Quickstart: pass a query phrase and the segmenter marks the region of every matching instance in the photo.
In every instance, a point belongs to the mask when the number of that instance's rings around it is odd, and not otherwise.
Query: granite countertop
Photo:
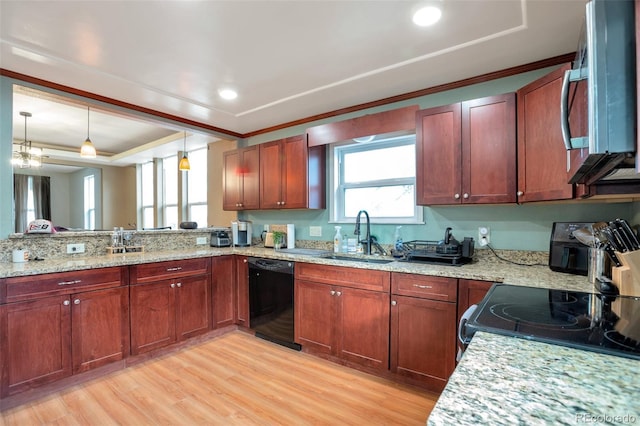
[[[62,258],[39,261],[30,261],[24,264],[7,262],[0,263],[0,278],[116,266],[128,265],[191,258],[235,254],[331,265],[438,276],[495,282],[504,282],[508,284],[589,292],[593,292],[593,287],[584,276],[565,274],[551,271],[548,266],[522,266],[509,263],[490,256],[477,257],[473,263],[460,266],[436,265],[395,261],[384,264],[379,264],[327,259],[316,256],[293,254],[268,248],[254,246],[243,248],[238,247],[228,248],[205,247],[189,249],[136,253],[116,254],[90,257],[72,255]]]
[[[637,424],[640,420],[640,400],[637,393],[640,388],[640,363],[636,360],[511,337],[482,332],[477,332],[427,420],[428,425],[539,425],[612,424]]]

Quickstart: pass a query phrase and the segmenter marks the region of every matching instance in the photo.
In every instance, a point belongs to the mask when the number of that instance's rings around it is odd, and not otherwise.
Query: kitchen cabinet
[[[456,345],[456,318],[457,278],[434,277],[394,272],[391,276],[391,357],[390,368],[393,373],[413,379],[436,391],[442,391],[455,367]]]
[[[259,145],[260,149],[260,209],[299,209],[306,208],[313,209],[324,208],[324,191],[319,190],[318,185],[324,181],[324,147],[317,147],[309,149],[307,145],[306,134],[265,143]]]
[[[512,203],[516,201],[516,104],[515,93],[509,93],[418,111],[416,117],[416,155],[417,159],[416,180],[417,205],[442,205],[496,203]]]
[[[151,351],[206,332],[211,328],[210,258],[198,258],[137,265],[131,267],[130,307],[131,311],[131,353],[135,355]]]
[[[0,314],[0,347],[2,355],[1,396],[5,397],[125,358],[129,353],[129,310],[126,268],[113,267],[82,271],[9,278],[2,283]]]
[[[472,305],[480,303],[493,284],[492,282],[475,280],[459,279],[458,288],[458,321],[464,312]]]
[[[235,256],[236,262],[236,269],[234,295],[235,305],[234,310],[235,324],[249,328],[249,279],[248,260],[247,256]]]
[[[212,301],[213,323],[213,328],[220,328],[234,324],[235,286],[235,263],[236,261],[234,256],[221,256],[212,258],[211,274],[212,278]]]
[[[223,153],[223,209],[233,211],[259,209],[260,205],[259,172],[259,146],[252,146]]]
[[[518,137],[518,202],[544,201],[553,200],[572,199],[575,195],[574,185],[568,183],[567,171],[568,153],[564,146],[561,129],[560,110],[562,82],[565,70],[570,70],[570,64],[567,64],[518,90],[517,95]],[[581,128],[581,117],[574,113],[570,116],[571,128],[576,129]],[[578,103],[578,98],[572,93],[569,98]],[[573,108],[575,113],[580,108]],[[575,90],[574,84],[570,89]],[[568,154],[573,155],[575,150]]]
[[[301,344],[304,349],[313,352],[329,355],[348,362],[379,370],[387,370],[389,359],[389,299],[390,277],[389,272],[301,263],[297,263],[295,271],[295,302],[294,306],[295,330],[295,342]]]

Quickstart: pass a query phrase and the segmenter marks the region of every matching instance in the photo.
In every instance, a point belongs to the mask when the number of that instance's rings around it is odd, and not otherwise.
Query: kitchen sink
[[[287,248],[283,249],[276,250],[280,253],[299,255],[312,256],[317,256],[317,257],[329,254],[331,252],[327,250],[318,249],[302,248]]]
[[[321,258],[335,260],[349,261],[356,262],[378,264],[385,264],[390,263],[396,261],[392,259],[383,259],[364,257],[358,257],[345,255],[331,254],[327,255],[321,256]]]

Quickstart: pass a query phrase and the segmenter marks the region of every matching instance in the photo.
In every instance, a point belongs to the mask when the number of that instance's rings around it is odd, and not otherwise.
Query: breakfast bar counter
[[[607,424],[638,424],[640,420],[640,400],[637,393],[640,388],[640,364],[637,360],[484,332],[478,332],[474,336],[428,419],[428,425],[546,425]]]

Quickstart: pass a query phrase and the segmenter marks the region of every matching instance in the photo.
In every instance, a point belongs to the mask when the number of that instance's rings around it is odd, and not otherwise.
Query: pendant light
[[[12,164],[21,168],[36,168],[42,166],[42,150],[38,148],[33,148],[31,142],[27,138],[27,118],[33,116],[30,112],[19,112],[25,119],[25,136],[23,141],[19,146],[19,150],[13,152]]]
[[[184,135],[183,156],[180,161],[179,163],[179,167],[178,167],[180,171],[189,171],[190,169],[190,165],[189,161],[187,157],[186,146],[186,132],[185,130]]]
[[[80,156],[83,158],[96,158],[96,150],[90,139],[89,134],[89,107],[87,107],[87,139],[83,143],[80,150]]]

